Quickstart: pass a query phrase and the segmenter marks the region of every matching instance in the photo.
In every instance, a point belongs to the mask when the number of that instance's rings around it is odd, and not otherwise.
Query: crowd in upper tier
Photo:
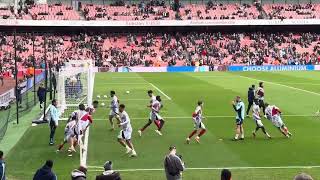
[[[28,0],[23,4],[19,4],[19,7],[15,13],[13,6],[3,7],[0,8],[0,18],[8,19],[45,20],[124,20],[128,21],[141,20],[197,20],[201,19],[206,20],[231,19],[240,19],[244,20],[249,19],[303,19],[320,18],[320,4],[314,3],[289,4],[281,3],[269,3],[263,4],[256,2],[251,4],[229,3],[218,3],[220,2],[210,0],[206,3],[194,4],[172,1],[170,2],[158,0],[143,1],[136,3],[127,3],[123,0],[118,0],[112,3],[107,3],[104,5],[82,3],[78,6],[72,6],[69,4],[54,3],[56,4],[35,4],[33,0]]]

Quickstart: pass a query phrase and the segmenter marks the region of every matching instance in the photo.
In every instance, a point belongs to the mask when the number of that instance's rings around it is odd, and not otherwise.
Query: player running
[[[83,115],[79,117],[79,122],[78,120],[79,126],[79,131],[81,135],[85,134],[85,133],[90,125],[94,122],[93,121],[92,115],[94,111],[94,108],[92,107],[88,107],[84,110],[86,111],[82,114]]]
[[[234,109],[236,113],[236,134],[233,140],[235,141],[239,140],[239,136],[240,136],[240,140],[244,140],[244,131],[243,124],[245,113],[245,106],[243,102],[241,100],[240,96],[237,96],[235,101],[232,101],[232,104]]]
[[[150,98],[150,104],[151,106],[153,102],[156,101],[156,96],[154,95],[152,90],[148,90],[148,92],[147,93]],[[149,105],[148,107],[150,107]]]
[[[132,128],[129,116],[125,110],[125,105],[123,104],[121,104],[119,110],[120,110],[119,117],[120,115],[120,120],[118,123],[119,127],[123,128],[121,129],[118,138],[118,142],[124,147],[126,148],[126,154],[131,153],[130,157],[136,157],[137,155],[134,149],[134,147],[131,141],[132,129]]]
[[[260,113],[260,109],[258,100],[256,99],[255,98],[253,105],[253,116],[252,114],[253,119],[256,124],[256,128],[255,129],[252,133],[254,138],[256,137],[256,132],[260,129],[262,130],[265,135],[269,138],[271,138],[271,136],[266,131],[261,119]]]
[[[109,119],[111,125],[111,129],[109,130],[113,131],[114,129],[113,117],[114,118],[116,118],[119,123],[119,116],[118,118],[119,110],[119,101],[116,95],[116,92],[112,90],[113,91],[110,91],[111,100],[110,104],[110,108]]]
[[[161,136],[163,136],[162,135],[161,131],[165,123],[165,122],[161,116],[159,114],[160,111],[163,106],[162,107],[161,101],[162,101],[160,96],[156,96],[156,100],[152,102],[152,104],[147,107],[150,107],[151,109],[150,116],[147,124],[145,124],[143,128],[141,128],[138,132],[140,136],[142,136],[142,132],[148,127],[152,124],[152,120],[154,122],[158,129],[154,131]]]
[[[65,127],[64,134],[64,139],[62,143],[59,146],[57,150],[57,152],[60,152],[62,148],[63,148],[66,143],[70,143],[70,147],[68,148],[68,152],[69,152],[68,156],[71,157],[73,152],[76,152],[75,148],[77,145],[78,139],[77,139],[79,134],[78,133],[78,129],[76,119],[69,119],[69,120]]]
[[[186,143],[189,144],[190,142],[190,138],[191,138],[200,130],[199,134],[195,138],[195,139],[199,144],[200,142],[200,137],[204,134],[206,133],[206,129],[204,124],[201,120],[205,118],[202,116],[203,112],[203,105],[204,103],[202,101],[198,101],[197,106],[195,110],[192,115],[192,119],[194,120],[194,129],[191,133],[186,140]]]
[[[288,129],[283,122],[281,118],[281,113],[282,113],[280,109],[274,105],[270,105],[267,103],[265,103],[266,110],[265,112],[268,120],[270,120],[273,124],[274,126],[278,128],[283,135],[289,138],[292,136]]]

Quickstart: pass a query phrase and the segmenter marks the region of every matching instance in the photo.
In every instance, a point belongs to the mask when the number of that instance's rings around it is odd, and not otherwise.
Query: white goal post
[[[59,70],[57,77],[57,99],[59,108],[62,115],[60,119],[67,119],[73,111],[78,109],[79,104],[92,105],[93,93],[94,82],[95,72],[92,60],[71,60],[66,62],[64,66]]]

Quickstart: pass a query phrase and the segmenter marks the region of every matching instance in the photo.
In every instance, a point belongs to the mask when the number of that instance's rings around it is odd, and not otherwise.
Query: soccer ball
[[[131,91],[126,91],[127,94],[131,93],[129,92]]]
[[[105,106],[105,103],[101,103],[101,106]]]
[[[101,98],[101,96],[99,95],[97,95],[97,98]]]
[[[108,98],[108,96],[106,95],[104,95],[104,98]]]

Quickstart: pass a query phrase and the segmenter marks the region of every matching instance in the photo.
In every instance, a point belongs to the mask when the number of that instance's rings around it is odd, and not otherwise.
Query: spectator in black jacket
[[[52,173],[53,161],[51,160],[47,160],[45,164],[42,168],[38,169],[33,178],[33,180],[57,180],[57,178],[53,171]]]
[[[121,180],[121,178],[119,172],[116,172],[112,170],[112,163],[111,161],[107,161],[104,166],[104,170],[106,170],[100,175],[96,176],[96,180]]]
[[[253,104],[255,97],[255,85],[251,85],[253,86],[249,87],[248,94],[248,106],[246,114],[248,118],[249,115],[249,112]]]
[[[79,168],[72,171],[71,175],[71,179],[74,180],[86,180],[86,178],[87,168],[86,168],[82,166],[79,167]]]
[[[42,111],[44,100],[45,102],[46,94],[47,91],[43,84],[41,84],[38,89],[37,94],[40,104],[40,108]]]
[[[221,172],[221,180],[230,180],[232,179],[231,175],[232,177],[231,172],[231,171],[227,169],[223,169]]]

